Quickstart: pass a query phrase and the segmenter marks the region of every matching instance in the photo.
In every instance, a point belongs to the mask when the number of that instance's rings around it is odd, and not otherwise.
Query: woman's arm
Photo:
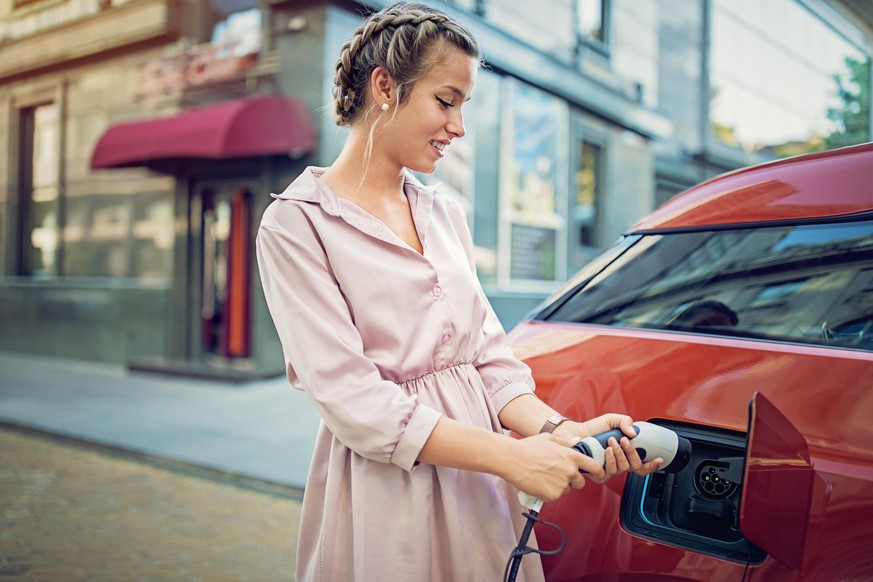
[[[507,403],[499,413],[499,417],[503,426],[523,436],[535,435],[541,430],[548,418],[559,414],[534,394],[524,394]],[[596,482],[602,483],[616,475],[630,471],[645,475],[655,471],[664,461],[659,458],[644,464],[629,438],[625,437],[619,440],[611,438],[605,453],[604,475],[592,473],[588,476]],[[601,433],[618,427],[629,437],[635,436],[630,416],[617,414],[606,414],[584,422],[565,421],[554,430],[553,435],[567,439],[577,439]]]
[[[626,415],[606,414],[583,423],[568,421],[563,423],[551,434],[538,434],[546,418],[557,413],[534,395],[526,394],[511,401],[499,414],[504,425],[531,435],[520,439],[462,423],[445,417],[441,418],[425,443],[418,457],[419,462],[493,474],[509,482],[520,490],[547,501],[556,500],[572,488],[582,488],[586,482],[579,469],[586,471],[587,477],[597,483],[603,483],[615,475],[631,471],[644,475],[654,472],[663,461],[659,458],[644,464],[628,438],[611,439],[605,454],[606,461],[603,467],[571,447],[581,438],[616,428],[633,436],[632,419]]]
[[[442,415],[437,409],[423,405],[417,398],[405,393],[397,384],[384,378],[372,360],[365,355],[362,336],[354,324],[350,309],[336,282],[316,226],[317,218],[305,213],[310,207],[284,201],[270,206],[264,215],[257,237],[257,257],[266,300],[283,348],[289,380],[304,388],[331,433],[345,445],[367,459],[396,465],[407,471],[412,471],[421,448]]]
[[[425,463],[493,474],[507,481],[522,491],[547,501],[557,500],[571,488],[581,488],[584,484],[584,478],[579,472],[580,468],[586,470],[594,480],[606,479],[605,470],[592,460],[572,448],[572,444],[578,440],[543,433],[526,439],[517,439],[478,427],[461,423],[442,416],[419,454],[418,461]]]
[[[506,404],[499,412],[499,418],[503,426],[524,437],[535,435],[539,433],[548,418],[560,414],[532,393],[518,396]],[[561,425],[555,430],[561,429]],[[559,434],[566,432],[561,430]],[[568,437],[573,435],[567,433]]]

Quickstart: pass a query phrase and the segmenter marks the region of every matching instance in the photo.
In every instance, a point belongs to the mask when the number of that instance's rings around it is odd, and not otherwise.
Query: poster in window
[[[557,256],[559,236],[565,221],[558,208],[557,183],[559,144],[564,108],[562,101],[529,85],[518,82],[512,84],[510,91],[512,140],[503,210],[508,219],[508,245],[504,245],[504,250],[509,256],[504,274],[512,281],[553,282],[559,278]]]
[[[520,224],[516,223],[511,225],[511,252],[510,275],[511,279],[534,280],[554,280],[556,233],[555,229],[544,227]]]

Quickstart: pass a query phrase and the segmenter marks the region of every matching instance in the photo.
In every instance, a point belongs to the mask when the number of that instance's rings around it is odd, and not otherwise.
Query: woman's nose
[[[459,138],[465,135],[466,131],[463,120],[462,113],[458,112],[457,116],[453,116],[446,127],[447,131],[452,134]]]

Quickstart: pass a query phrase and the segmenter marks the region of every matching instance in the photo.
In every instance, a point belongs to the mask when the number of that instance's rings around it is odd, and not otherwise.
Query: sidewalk
[[[124,367],[0,351],[0,423],[18,426],[136,454],[221,472],[301,491],[304,486],[318,422],[317,412],[304,394],[292,388],[284,377],[244,384],[237,384],[127,371]]]
[[[92,450],[92,445],[67,442],[51,434],[30,434],[0,425],[0,581],[17,582],[293,582],[301,503],[280,490],[277,494],[252,490],[227,480],[224,473],[203,478],[190,464],[169,470],[103,450]]]

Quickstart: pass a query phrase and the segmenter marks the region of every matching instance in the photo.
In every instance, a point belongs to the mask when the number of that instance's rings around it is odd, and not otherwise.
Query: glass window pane
[[[575,272],[599,253],[604,243],[599,237],[598,226],[599,217],[598,210],[601,187],[601,165],[602,151],[600,146],[584,140],[581,144],[577,170],[575,173],[573,183],[575,194],[571,209],[570,239],[571,267]]]
[[[58,275],[57,257],[60,244],[59,225],[59,193],[58,184],[60,161],[59,116],[57,104],[48,104],[21,111],[20,129],[22,171],[19,177],[21,210],[20,221],[21,229],[19,274],[44,277]]]
[[[557,194],[560,127],[565,126],[566,112],[562,101],[529,85],[518,82],[511,85],[512,114],[511,119],[512,137],[508,144],[511,148],[511,161],[506,169],[507,175],[502,211],[508,228],[506,235],[507,245],[500,250],[504,253],[504,277],[514,281],[553,282],[560,278],[557,258],[559,234],[564,233],[565,221]]]
[[[131,277],[136,275],[133,269],[133,255],[139,242],[132,218],[135,196],[126,195],[101,195],[81,196],[67,201],[67,213],[70,218],[71,227],[65,230],[64,271],[66,275],[77,276]]]
[[[869,117],[869,57],[794,0],[747,1],[715,0],[712,5],[710,81],[711,85],[710,121],[714,139],[751,152],[758,151],[780,157],[868,141],[870,136]]]
[[[566,62],[572,58],[576,42],[574,24],[573,3],[568,0],[542,0],[538,2],[519,2],[515,0],[487,0],[485,18],[491,23],[510,35],[542,51],[550,54]]]
[[[483,0],[454,0],[454,4],[461,8],[462,8],[471,12],[476,12],[480,10]]]
[[[477,115],[467,118],[467,124],[474,126],[475,142],[475,202],[473,212],[473,229],[475,258],[478,275],[483,284],[496,284],[498,273],[498,239],[499,235],[498,212],[494,211],[500,206],[500,194],[499,190],[500,176],[502,93],[503,79],[497,74],[484,69],[479,72],[478,80],[471,103],[475,105]]]
[[[583,37],[601,42],[605,40],[604,27],[604,10],[605,0],[577,0],[577,25],[579,34]]]
[[[174,242],[173,197],[171,193],[146,193],[138,196],[131,233],[133,242],[131,259],[133,276],[145,280],[168,280],[172,274],[172,254]]]
[[[653,328],[689,332],[849,347],[873,351],[873,314],[869,307],[873,298],[873,221],[826,225],[813,225],[645,236],[554,312],[548,319],[624,327]]]
[[[44,105],[34,109],[33,184],[35,188],[43,186],[56,186],[58,182],[59,162],[59,142],[58,109],[56,105]]]
[[[31,218],[31,224],[28,230],[25,244],[28,249],[28,261],[29,269],[26,274],[34,276],[52,276],[57,275],[57,251],[59,247],[58,224],[57,205],[55,201],[47,202],[33,202],[30,208]]]
[[[261,47],[261,21],[262,17],[261,10],[257,8],[252,8],[245,10],[231,13],[214,25],[212,34],[211,43],[224,49],[216,55],[225,58],[232,57],[242,57],[258,52]]]
[[[600,173],[600,162],[601,152],[600,147],[589,142],[583,142],[582,147],[580,168],[576,180],[576,218],[579,231],[578,244],[582,246],[596,246],[595,230]]]

